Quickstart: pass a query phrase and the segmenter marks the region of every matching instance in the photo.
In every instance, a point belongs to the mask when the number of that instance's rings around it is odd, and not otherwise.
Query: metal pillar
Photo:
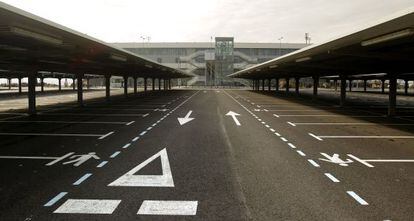
[[[319,77],[317,76],[312,77],[313,79],[313,98],[316,98],[318,94],[319,81]]]
[[[279,78],[276,78],[276,83],[275,81],[276,88],[276,92],[280,91],[279,90]]]
[[[161,88],[161,80],[162,79],[158,78],[158,89],[160,92]]]
[[[404,91],[405,91],[405,95],[408,95],[409,81],[407,80],[405,80]]]
[[[124,86],[123,84],[124,88],[124,96],[127,97],[128,93],[128,76],[124,76]]]
[[[363,84],[364,88],[364,92],[368,91],[367,90],[367,80],[364,80],[364,86]]]
[[[168,87],[170,91],[172,87],[172,82],[170,78],[168,81]]]
[[[72,81],[73,79],[72,87],[73,85],[73,91],[77,90],[76,89],[75,80],[77,79],[73,78]]]
[[[28,80],[28,113],[32,115],[36,114],[36,87],[37,81],[36,72],[32,73],[29,73]]]
[[[135,76],[133,77],[133,81],[134,95],[138,94],[137,93],[137,77]]]
[[[262,81],[262,91],[266,90],[265,89],[265,79],[260,80]]]
[[[268,91],[271,91],[271,79],[268,79]]]
[[[77,96],[78,104],[79,106],[83,106],[83,82],[82,80],[83,74],[78,74],[77,77]]]
[[[397,81],[396,77],[392,76],[391,76],[389,80],[389,101],[388,112],[388,116],[395,116],[396,112],[396,99],[397,85]]]
[[[337,91],[337,80],[334,80],[334,90]]]
[[[341,76],[340,82],[341,80],[340,87],[340,105],[341,107],[345,106],[346,100],[346,81],[345,76]]]
[[[144,92],[147,92],[147,78],[144,78]]]
[[[22,92],[22,83],[21,82],[22,78],[20,77],[18,77],[18,93],[21,94]]]
[[[152,78],[152,89],[154,92],[155,88],[155,78]]]
[[[87,83],[87,88],[89,91],[90,87],[90,79],[88,78],[86,79]]]
[[[163,84],[164,90],[167,90],[167,86],[166,81],[168,80],[164,79],[163,80]]]
[[[61,83],[61,78],[58,78],[58,90],[61,91],[62,90]]]
[[[299,90],[300,82],[300,78],[296,77],[295,80],[295,92],[298,96],[299,94]]]
[[[8,89],[11,90],[11,86],[12,82],[11,84],[11,78],[8,78]]]
[[[286,93],[289,93],[289,88],[290,90],[289,86],[290,88],[289,81],[291,79],[287,78],[285,79],[286,83]]]
[[[385,79],[382,79],[381,82],[381,93],[385,93]]]
[[[42,76],[40,79],[41,88],[41,92],[44,92],[44,79]]]
[[[105,75],[105,81],[106,97],[106,101],[109,101],[110,99],[110,80],[111,76],[109,75]]]
[[[352,89],[352,80],[349,80],[349,90],[351,93]]]

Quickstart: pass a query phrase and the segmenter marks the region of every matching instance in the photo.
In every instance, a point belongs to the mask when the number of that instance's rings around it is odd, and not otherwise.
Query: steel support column
[[[58,78],[58,90],[61,91],[62,90],[61,83],[61,78]]]
[[[285,87],[286,90],[287,95],[289,92],[290,87],[289,83],[290,79],[288,78],[285,79],[286,83],[286,89]]]
[[[155,89],[155,78],[152,78],[152,91],[156,90]]]
[[[260,80],[262,81],[262,91],[266,90],[265,89],[265,79]]]
[[[28,78],[28,113],[32,115],[36,114],[36,90],[37,78],[36,76],[37,72],[32,72],[34,73],[29,73]]]
[[[276,80],[275,84],[276,88],[275,89],[277,93],[279,90],[279,78],[276,78]]]
[[[271,79],[268,79],[268,91],[271,91]]]
[[[144,92],[147,92],[147,78],[144,78]]]
[[[124,88],[124,96],[127,97],[128,95],[128,76],[125,76],[123,77],[124,81],[124,86],[123,84]]]
[[[21,82],[22,78],[20,77],[18,77],[18,93],[21,94],[22,92],[22,83]]]
[[[106,101],[109,101],[110,99],[110,81],[111,75],[105,75],[105,81],[106,97]]]
[[[351,93],[352,89],[352,80],[349,80],[349,90]]]
[[[341,107],[345,106],[346,102],[346,81],[345,76],[341,76],[340,83],[340,105]]]
[[[41,88],[41,92],[44,92],[44,79],[42,76],[40,79]]]
[[[137,93],[137,78],[135,75],[133,78],[134,95],[138,94]]]
[[[313,79],[313,98],[316,99],[318,95],[319,79],[319,77],[317,76],[312,77]]]
[[[385,93],[385,79],[382,79],[381,82],[381,93]]]
[[[73,80],[72,87],[73,85],[73,91],[77,90],[76,89],[76,78],[71,79]]]
[[[405,80],[404,89],[405,95],[408,95],[409,81],[407,80]]]
[[[396,105],[397,87],[397,80],[395,76],[390,76],[389,83],[389,99],[388,112],[388,116],[395,116],[396,112]]]
[[[78,74],[77,77],[77,98],[78,104],[79,106],[83,106],[83,82],[82,80],[83,74]]]
[[[364,86],[363,84],[364,88],[364,92],[368,91],[367,90],[367,80],[364,80]]]
[[[299,95],[299,90],[300,82],[300,78],[296,77],[295,80],[295,91],[296,95]]]
[[[160,92],[161,88],[161,80],[162,79],[158,78],[158,89]]]

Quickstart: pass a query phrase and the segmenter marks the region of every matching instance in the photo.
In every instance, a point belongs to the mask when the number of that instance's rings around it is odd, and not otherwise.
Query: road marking
[[[318,135],[317,137],[325,139],[414,139],[414,136],[380,136],[382,135],[376,136],[360,136],[356,135],[346,136],[324,136]]]
[[[132,143],[128,143],[126,144],[121,148],[125,149],[128,148],[131,144]]]
[[[137,187],[135,186],[156,187],[174,187],[174,184],[170,166],[167,153],[166,148],[163,149],[135,167],[108,185],[109,186],[132,186]],[[159,156],[161,160],[162,175],[134,175],[140,170],[153,161],[158,158]]]
[[[276,132],[275,135],[280,136],[278,137],[282,136],[280,134]]]
[[[0,135],[5,136],[56,136],[65,137],[63,136],[72,137],[101,137],[106,135],[98,134],[67,134],[49,133],[0,133]]]
[[[230,111],[225,115],[227,116],[231,116],[237,126],[241,126],[241,125],[236,116],[240,116],[241,115],[232,111]]]
[[[112,214],[113,212],[117,207],[121,201],[122,200],[98,200],[78,199],[69,199],[57,209],[53,212],[55,213],[59,213],[80,214]]]
[[[260,123],[265,124],[267,123],[263,121]]]
[[[85,121],[38,121],[34,120],[32,121],[20,120],[22,121],[16,120],[12,120],[14,121],[8,120],[0,120],[0,123],[47,123],[66,124],[116,124],[125,125],[129,125],[130,122],[103,122]],[[134,120],[133,122],[135,122]]]
[[[297,126],[293,123],[288,121],[287,123],[294,127]]]
[[[148,113],[144,114],[107,114],[89,113],[39,113],[39,115],[60,116],[96,116],[101,116],[118,117],[134,117],[141,116],[143,117],[148,115]]]
[[[189,216],[196,215],[197,211],[198,201],[164,201],[148,200],[144,200],[144,201],[139,209],[137,213],[139,215],[182,215]]]
[[[323,141],[323,139],[322,139],[318,136],[315,135],[311,133],[308,133],[309,135],[320,141]]]
[[[112,131],[108,133],[104,135],[103,135],[97,139],[101,140],[113,134],[115,132],[113,131]]]
[[[374,116],[372,115],[335,115],[331,114],[315,115],[294,115],[296,114],[288,115],[278,115],[274,114],[274,116],[279,118],[280,117],[349,117],[366,118],[384,118],[388,116],[384,115]]]
[[[133,137],[132,141],[135,142],[141,137],[138,136],[134,138]]]
[[[126,124],[128,126],[134,123],[136,121],[130,121],[130,122]]]
[[[178,119],[180,125],[183,125],[195,119],[196,118],[191,118],[190,116],[192,112],[192,110],[190,110],[185,116],[184,118],[177,118],[177,121]]]
[[[289,146],[294,149],[297,147],[292,144],[292,143],[288,143]]]
[[[365,166],[373,168],[374,166],[366,162],[366,161],[359,158],[351,154],[347,154],[348,156],[357,161],[361,163],[362,164],[366,165]]]
[[[39,159],[43,160],[52,159],[56,159],[59,157],[46,157],[30,156],[0,156],[0,159]]]
[[[140,136],[142,136],[146,134],[147,132],[148,131],[144,131],[140,133]]]
[[[97,166],[98,168],[102,168],[104,166],[109,162],[107,161],[103,161],[98,165]]]
[[[309,159],[308,160],[309,164],[310,163],[315,167],[319,167],[321,166],[314,161],[315,160]]]
[[[74,186],[79,185],[91,176],[93,175],[91,173],[87,173],[84,175],[83,176],[73,183]]]
[[[336,183],[340,182],[336,177],[329,173],[325,173],[323,174],[331,180],[331,181]]]
[[[158,122],[153,124],[152,123],[152,127],[155,127],[156,126]]]
[[[148,131],[152,129],[154,127],[148,127],[146,130]]]
[[[48,207],[52,206],[58,201],[65,196],[68,192],[61,192],[45,204],[44,203],[44,207]]]
[[[356,201],[362,205],[369,205],[366,201],[359,196],[353,191],[347,191],[347,194],[354,198]]]
[[[279,115],[275,114],[272,115],[278,118],[281,117]]]
[[[306,154],[299,150],[297,150],[297,153],[302,156],[306,156]]]
[[[270,126],[269,125],[265,125],[265,127],[270,128]]]
[[[283,137],[280,137],[281,140],[285,142],[287,142],[287,139]]]
[[[113,153],[110,157],[110,158],[114,158],[121,153],[121,151],[117,151]]]
[[[350,125],[367,126],[373,125],[375,126],[379,125],[392,126],[407,126],[414,125],[414,124],[402,123],[388,123],[390,124],[384,123],[386,124],[380,123],[355,123],[351,122],[347,123],[346,122],[340,123],[326,123],[310,122],[306,122],[300,123],[294,122],[296,123],[292,123],[293,124],[296,126],[297,125]],[[292,122],[287,122],[290,123]]]
[[[270,128],[271,133],[272,132],[276,132],[275,131],[273,128]]]

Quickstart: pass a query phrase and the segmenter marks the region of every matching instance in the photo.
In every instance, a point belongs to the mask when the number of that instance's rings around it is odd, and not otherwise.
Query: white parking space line
[[[108,133],[99,137],[98,139],[102,140],[103,139],[113,134],[115,132],[113,131],[112,131]]]
[[[318,137],[321,139],[414,139],[414,136],[384,136],[380,135],[376,136],[360,136],[356,135],[346,136],[332,136],[318,135],[314,138]]]
[[[55,213],[78,214],[112,214],[113,212],[117,207],[121,201],[122,200],[100,200],[80,199],[69,199],[57,209],[53,212]]]
[[[87,173],[84,175],[83,176],[73,183],[73,185],[77,186],[78,185],[79,185],[91,176],[93,175],[91,173]]]
[[[353,191],[347,191],[347,194],[354,198],[356,201],[362,205],[369,205],[368,203]]]
[[[108,114],[90,113],[39,113],[39,115],[52,116],[99,116],[116,117],[139,117],[139,116],[143,117],[148,116],[148,113],[144,114]]]
[[[44,207],[48,207],[52,206],[67,194],[67,192],[61,192],[45,204],[44,203]]]
[[[322,139],[318,136],[317,136],[312,133],[308,133],[309,135],[320,141],[324,140]]]
[[[40,121],[36,120],[30,121],[22,120],[17,121],[5,120],[0,120],[0,123],[47,123],[66,124],[112,124],[129,125],[136,121],[126,122],[106,122],[82,121]]]
[[[323,174],[331,180],[331,181],[336,183],[340,182],[336,177],[329,173],[325,173]]]
[[[315,160],[309,159],[308,160],[309,164],[310,163],[315,167],[319,167],[321,166],[314,161]]]
[[[148,200],[144,200],[137,213],[139,215],[178,215],[191,216],[196,215],[197,211],[198,201],[164,201]]]
[[[108,134],[103,134],[105,135],[99,134],[68,134],[48,133],[0,133],[0,136],[49,136],[72,137],[99,137],[99,139],[103,139],[106,136],[108,136]]]
[[[379,125],[394,126],[409,126],[414,125],[414,124],[406,123],[367,123],[349,122],[340,122],[334,123],[328,122],[328,123],[310,122],[286,122],[289,124],[293,126],[304,125],[316,125],[320,126],[327,125],[343,125],[362,126],[371,126],[371,125],[375,126]]]
[[[349,157],[361,163],[362,164],[363,164],[368,167],[373,168],[374,166],[366,162],[366,161],[359,158],[351,154],[347,154]]]
[[[315,115],[307,114],[302,115],[298,114],[294,114],[282,115],[273,114],[274,116],[279,118],[280,117],[348,117],[365,118],[384,118],[388,116],[384,115],[379,115],[375,116],[371,115],[353,115],[329,114],[319,114]]]

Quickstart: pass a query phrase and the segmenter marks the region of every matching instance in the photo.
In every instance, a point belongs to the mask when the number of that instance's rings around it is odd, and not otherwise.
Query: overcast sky
[[[350,31],[404,9],[414,6],[414,0],[282,0],[162,0],[36,0],[2,0],[7,3],[86,34],[108,42],[141,42],[140,36],[150,36],[152,42],[210,41],[210,36],[234,36],[236,42],[278,42],[277,38],[284,37],[283,42],[304,42],[304,33],[309,32],[314,44]]]

